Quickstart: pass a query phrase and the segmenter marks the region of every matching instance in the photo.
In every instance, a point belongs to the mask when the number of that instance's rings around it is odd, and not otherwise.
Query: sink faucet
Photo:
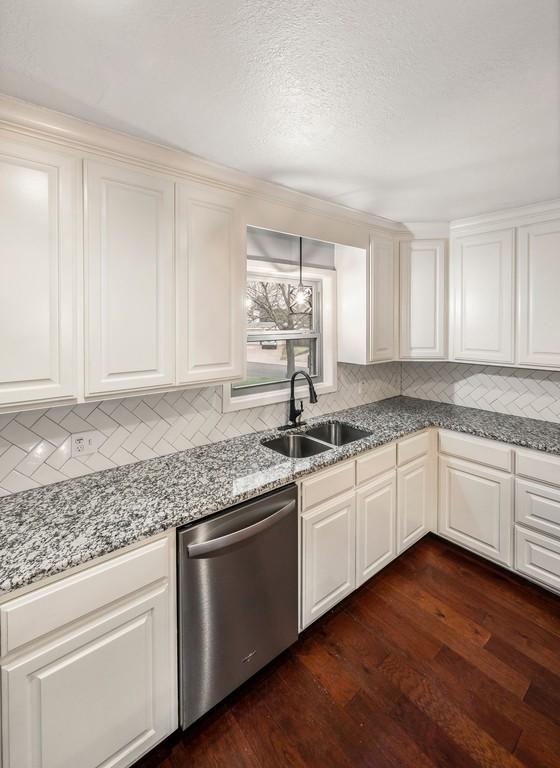
[[[302,376],[307,380],[309,387],[309,399],[312,404],[317,403],[318,399],[313,383],[309,375],[304,370],[298,370],[292,374],[290,384],[290,390],[289,423],[285,428],[291,428],[303,425],[305,422],[298,421],[302,414],[304,409],[303,405],[303,401],[300,401],[300,409],[296,408],[295,401],[295,380],[298,375]]]

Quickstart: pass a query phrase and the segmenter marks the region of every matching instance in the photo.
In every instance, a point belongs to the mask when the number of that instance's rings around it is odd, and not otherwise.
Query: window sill
[[[289,390],[270,391],[235,397],[231,397],[231,384],[223,384],[222,411],[224,413],[231,412],[285,402],[289,402],[290,396]],[[336,376],[334,381],[318,383],[315,388],[318,395],[330,393],[337,391]],[[295,390],[295,396],[297,400],[302,400],[307,403],[309,399],[309,390],[307,384],[301,386],[297,386]]]

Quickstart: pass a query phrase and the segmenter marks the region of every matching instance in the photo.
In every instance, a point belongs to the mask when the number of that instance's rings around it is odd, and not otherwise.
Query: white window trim
[[[318,395],[337,391],[336,289],[336,272],[332,270],[304,267],[303,276],[305,280],[320,280],[322,284],[321,321],[323,380],[314,386]],[[229,412],[289,401],[290,396],[289,389],[256,392],[242,396],[232,397],[230,383],[223,384],[222,411]],[[247,261],[247,273],[267,277],[299,279],[299,269],[291,265],[252,261]],[[307,384],[303,386],[296,386],[295,393],[298,399],[308,401],[309,395]]]

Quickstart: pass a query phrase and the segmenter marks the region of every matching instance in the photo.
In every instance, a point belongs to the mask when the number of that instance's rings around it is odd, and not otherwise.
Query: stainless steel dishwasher
[[[291,485],[232,508],[210,518],[181,529],[178,534],[179,655],[180,693],[180,723],[183,730],[296,640],[298,635],[298,547],[297,488]]]

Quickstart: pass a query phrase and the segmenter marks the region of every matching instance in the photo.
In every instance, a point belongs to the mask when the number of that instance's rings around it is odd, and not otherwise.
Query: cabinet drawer
[[[398,443],[397,453],[399,466],[421,457],[429,452],[430,446],[430,433],[425,432],[403,440]]]
[[[361,485],[370,480],[395,468],[396,462],[396,444],[393,444],[379,448],[361,457],[356,460],[356,484]]]
[[[333,467],[310,478],[302,482],[302,507],[304,510],[330,499],[349,490],[353,489],[355,472],[354,467],[354,462],[352,461]]]
[[[517,522],[542,531],[550,535],[560,538],[560,489],[555,489],[545,485],[517,478],[515,497],[515,518]]]
[[[536,480],[540,480],[560,486],[560,457],[546,455],[535,451],[525,450],[516,450],[516,474],[524,476]]]
[[[439,452],[473,461],[508,472],[512,472],[512,449],[508,446],[495,441],[478,438],[443,430],[439,432]]]
[[[136,549],[22,596],[0,606],[0,655],[5,655],[22,645],[38,638],[69,623],[77,620],[161,578],[168,576],[169,566],[169,541],[165,538]]]
[[[560,592],[560,541],[536,532],[529,531],[520,526],[516,525],[515,530],[515,569],[520,572],[551,587]]]

